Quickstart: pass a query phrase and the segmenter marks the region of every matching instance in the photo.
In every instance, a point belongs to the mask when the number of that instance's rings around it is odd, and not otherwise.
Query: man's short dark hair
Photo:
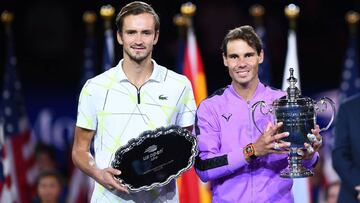
[[[160,27],[160,20],[158,15],[150,5],[144,2],[139,1],[135,1],[126,5],[121,9],[116,18],[116,25],[119,33],[123,32],[122,31],[123,24],[124,20],[125,17],[129,15],[137,15],[145,13],[149,13],[149,14],[153,15],[155,24],[155,31],[159,31]]]
[[[223,40],[221,48],[224,55],[226,56],[227,54],[227,45],[229,41],[236,40],[243,40],[251,47],[256,50],[256,51],[258,55],[260,54],[263,47],[262,43],[260,39],[252,27],[248,25],[243,26],[239,27],[238,27],[229,31]]]
[[[40,182],[43,178],[50,177],[55,177],[58,182],[61,187],[64,183],[64,181],[62,175],[56,170],[46,170],[48,171],[44,171],[40,173],[39,174],[36,180],[36,185],[38,186]]]
[[[47,154],[50,159],[55,162],[56,162],[56,151],[54,147],[50,145],[43,143],[38,143],[35,148],[35,154],[38,155],[44,153],[42,154]]]

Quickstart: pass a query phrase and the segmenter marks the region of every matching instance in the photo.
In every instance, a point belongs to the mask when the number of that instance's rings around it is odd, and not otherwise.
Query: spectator
[[[335,170],[338,174],[341,180],[341,185],[338,202],[354,203],[360,201],[360,160],[359,156],[360,152],[359,144],[360,140],[360,94],[359,94],[350,98],[340,105],[337,116],[336,120],[335,131],[335,137],[334,148],[332,152],[332,157],[333,165]]]
[[[63,182],[62,179],[61,174],[54,170],[49,170],[51,171],[44,171],[40,173],[37,179],[37,185],[36,183],[37,191],[37,196],[33,202],[34,203],[56,203],[65,202],[60,200],[64,198],[61,198]]]

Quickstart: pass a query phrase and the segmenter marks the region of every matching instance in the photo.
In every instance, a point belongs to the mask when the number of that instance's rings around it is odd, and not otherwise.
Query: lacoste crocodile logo
[[[224,114],[222,114],[222,116],[225,120],[226,118],[227,123],[232,115],[231,113],[229,114],[227,116]]]
[[[159,100],[167,100],[168,98],[168,97],[163,95],[159,95]]]

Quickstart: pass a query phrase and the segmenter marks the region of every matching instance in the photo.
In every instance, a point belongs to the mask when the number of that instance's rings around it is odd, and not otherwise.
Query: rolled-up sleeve
[[[320,153],[316,152],[315,153],[311,159],[307,160],[303,160],[303,162],[302,162],[304,167],[309,168],[314,168],[318,162],[319,158],[319,154]]]

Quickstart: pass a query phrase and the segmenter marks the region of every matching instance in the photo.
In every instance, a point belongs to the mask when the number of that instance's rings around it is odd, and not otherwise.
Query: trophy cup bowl
[[[291,143],[288,156],[288,167],[282,171],[281,170],[280,176],[286,178],[300,178],[312,176],[314,175],[313,171],[302,166],[302,159],[304,147],[304,143],[308,143],[311,144],[307,136],[309,134],[311,134],[311,129],[314,129],[316,124],[316,116],[318,112],[323,112],[327,110],[328,105],[330,105],[332,109],[332,116],[329,122],[325,128],[320,129],[320,132],[328,129],[332,124],[335,114],[335,106],[333,101],[326,97],[322,98],[317,102],[307,97],[303,97],[300,95],[300,91],[295,85],[297,81],[293,76],[293,69],[290,69],[290,76],[288,80],[290,85],[287,89],[287,95],[275,100],[272,104],[268,105],[263,101],[256,102],[252,107],[252,118],[255,126],[263,135],[263,133],[256,123],[255,114],[257,107],[260,107],[260,111],[263,115],[272,114],[274,118],[274,123],[283,122],[283,124],[278,133],[289,132],[289,136],[281,140]],[[263,110],[267,107],[268,111]]]
[[[311,99],[307,98],[300,98],[296,101],[291,103],[287,102],[285,96],[277,100],[273,103],[274,112],[275,116],[275,122],[283,122],[283,126],[280,128],[279,133],[284,132],[289,132],[290,135],[282,140],[291,143],[291,147],[302,148],[305,142],[308,143],[310,142],[307,137],[307,133],[311,133],[311,129],[314,129],[316,122],[314,103]]]

